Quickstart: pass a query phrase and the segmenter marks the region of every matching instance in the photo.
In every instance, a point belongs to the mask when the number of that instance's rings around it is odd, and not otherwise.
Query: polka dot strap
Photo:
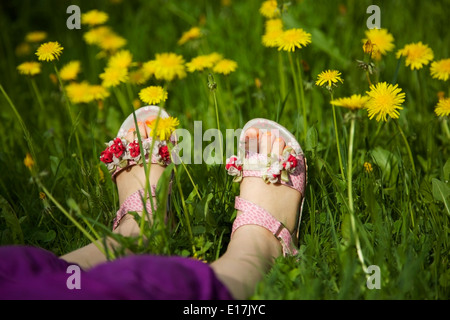
[[[240,227],[246,225],[258,225],[265,228],[271,232],[281,243],[284,256],[289,255],[296,255],[298,252],[293,243],[292,236],[286,227],[268,212],[264,209],[251,202],[236,196],[235,201],[235,209],[242,211],[242,214],[238,215],[233,224],[232,230],[232,234]]]
[[[143,189],[137,191],[128,197],[122,204],[117,212],[116,217],[113,223],[113,230],[115,230],[119,224],[120,220],[129,212],[134,212],[132,211],[141,212],[145,211],[143,206],[144,200],[145,190]],[[147,211],[149,215],[152,215],[152,209],[148,193],[147,198],[145,202]],[[151,193],[154,198],[156,191],[156,185],[151,185]],[[154,200],[154,206],[156,210],[156,203]]]

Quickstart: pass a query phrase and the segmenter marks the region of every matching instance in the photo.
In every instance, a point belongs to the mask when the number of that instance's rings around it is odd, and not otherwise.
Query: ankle
[[[144,167],[139,165],[135,165],[128,171],[124,171],[120,173],[116,178],[117,185],[119,197],[119,203],[120,205],[129,197],[137,191],[146,188],[146,177]],[[153,164],[147,168],[150,170],[149,185],[155,187],[165,167],[158,165]]]
[[[271,264],[275,258],[281,256],[282,252],[282,247],[280,241],[267,229],[257,225],[245,225],[235,231],[230,241],[227,252],[231,252],[236,255],[239,255],[243,258],[252,256],[260,258],[267,266]]]

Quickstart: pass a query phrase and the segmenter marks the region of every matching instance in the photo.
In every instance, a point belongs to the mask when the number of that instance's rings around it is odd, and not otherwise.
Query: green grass
[[[308,127],[305,137],[302,112],[298,112],[294,83],[287,54],[281,54],[288,95],[286,100],[280,94],[278,51],[261,45],[264,19],[259,13],[260,1],[232,1],[232,6],[222,6],[220,1],[126,1],[116,4],[106,1],[41,2],[23,1],[0,5],[0,83],[23,121],[23,126],[4,94],[0,94],[0,243],[40,246],[60,255],[89,243],[89,238],[108,234],[118,206],[117,193],[105,167],[99,165],[99,155],[104,142],[113,138],[125,116],[114,94],[104,101],[103,110],[96,103],[72,105],[73,123],[59,87],[49,77],[54,71],[53,62],[43,63],[42,73],[34,78],[46,110],[41,109],[30,79],[15,70],[22,61],[36,60],[34,47],[28,56],[18,57],[14,51],[29,31],[43,30],[49,33],[48,41],[59,41],[65,47],[57,68],[71,60],[81,60],[83,72],[78,78],[98,84],[106,61],[95,57],[100,50],[86,44],[82,37],[87,28],[68,30],[66,9],[69,4],[78,4],[83,12],[96,8],[109,14],[108,26],[128,40],[125,48],[132,52],[135,61],[146,62],[161,52],[177,52],[187,61],[200,54],[218,52],[238,63],[238,69],[227,77],[215,74],[221,131],[240,128],[253,117],[264,117],[278,121],[298,136],[308,159],[308,183],[300,233],[300,260],[279,258],[272,271],[257,287],[253,298],[261,299],[448,299],[450,282],[449,249],[450,185],[449,139],[445,134],[443,123],[433,112],[439,90],[450,96],[449,83],[430,78],[429,65],[415,72],[400,64],[397,82],[407,96],[397,122],[380,123],[368,119],[365,109],[357,113],[353,146],[351,190],[355,227],[349,208],[349,181],[341,177],[330,96],[327,91],[314,85],[316,76],[325,69],[339,69],[345,82],[333,91],[334,98],[368,91],[364,70],[358,68],[356,60],[363,60],[362,44],[367,20],[366,8],[372,4],[380,5],[382,26],[395,37],[395,50],[382,59],[372,80],[393,82],[397,66],[396,51],[408,43],[421,41],[432,47],[436,60],[450,57],[450,36],[447,31],[448,1],[321,1],[292,1],[283,16],[285,28],[300,27],[312,34],[312,43],[294,54],[295,61],[302,59],[309,67],[303,71]],[[225,173],[223,166],[203,164],[169,167],[166,173],[177,170],[169,206],[174,217],[173,228],[160,223],[144,228],[150,243],[138,246],[133,239],[118,239],[135,252],[195,256],[211,262],[226,250],[234,214],[233,203],[239,187]],[[203,131],[217,127],[214,100],[207,86],[208,74],[195,73],[170,83],[165,107],[170,114],[180,119],[181,127],[193,131],[194,121],[202,121]],[[336,108],[336,114],[344,174],[348,173],[350,120],[346,110]],[[367,278],[357,254],[355,235],[359,241],[365,265],[378,265],[381,273],[381,289],[371,289],[366,286]],[[177,41],[183,32],[201,21],[207,35],[194,45],[177,46]],[[22,161],[32,148],[36,162],[34,178]],[[136,99],[142,86],[130,86],[130,92],[124,84],[118,89],[130,100]],[[411,151],[415,172],[404,140],[398,128],[402,129]],[[370,162],[374,170],[369,173],[364,170],[364,162]],[[158,201],[162,204],[167,193],[162,192]],[[256,77],[263,83],[259,89],[255,85]],[[198,189],[197,195],[186,169]],[[40,191],[49,193],[43,200]],[[79,229],[67,216],[81,225]],[[161,84],[152,79],[147,84]]]

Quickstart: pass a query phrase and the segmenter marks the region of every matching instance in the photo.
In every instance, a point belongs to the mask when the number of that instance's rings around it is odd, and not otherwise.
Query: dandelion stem
[[[124,95],[123,94],[117,87],[114,87],[113,90],[115,94],[121,108],[124,116],[128,115],[127,114],[127,108]]]
[[[303,86],[300,67],[299,68],[298,61],[297,62],[297,73],[295,69],[292,56],[292,52],[288,54],[292,74],[294,82],[294,89],[296,97],[297,105],[297,115],[299,116],[301,112],[301,105],[303,105],[304,133],[304,138],[306,138],[307,130],[307,124],[305,108],[304,99]],[[299,138],[300,127],[299,121],[297,121],[297,131],[296,129],[297,138]],[[299,75],[300,79],[296,76]]]
[[[397,64],[396,68],[392,82],[392,85],[395,85],[396,84],[399,71],[401,64],[402,57],[401,57],[397,60]]]
[[[369,71],[366,71],[366,75],[369,86],[370,88],[372,85],[372,83],[370,78]]]
[[[304,137],[306,138],[308,126],[307,123],[307,116],[305,99],[304,95],[304,91],[302,75],[302,71],[300,67],[300,59],[297,59],[296,61],[298,76],[299,74],[299,79],[300,93],[303,112],[304,118],[303,116],[304,124]]]
[[[352,164],[353,144],[354,140],[355,124],[355,119],[354,115],[352,115],[350,127],[349,141],[348,152],[348,164],[347,171],[348,189],[349,207],[351,212],[353,212],[354,211],[353,206],[352,183]]]
[[[41,109],[41,112],[44,112],[45,110],[45,109],[41,95],[38,89],[34,78],[31,78],[30,81],[33,89],[35,93],[36,97],[38,101],[38,103]]]
[[[286,95],[286,82],[284,73],[283,60],[282,52],[280,51],[278,51],[278,67],[279,75],[280,87],[281,101],[283,101],[285,99]]]
[[[416,175],[416,174],[414,162],[411,150],[409,144],[405,135],[401,127],[398,123],[397,120],[394,119],[394,123],[399,131],[399,132],[403,139],[405,146],[406,146],[408,155],[411,163],[413,174],[415,177]]]
[[[418,100],[420,105],[419,110],[424,110],[425,106],[424,94],[422,90],[422,87],[418,70],[415,70],[415,75],[417,87],[418,95],[419,95]]]
[[[448,125],[448,121],[447,119],[443,119],[442,123],[442,127],[444,132],[445,133],[448,140],[450,140],[450,131]]]
[[[216,119],[218,131],[221,133],[220,126],[219,117],[218,106],[216,94],[214,91],[213,94],[215,107]],[[220,147],[220,153],[219,153],[221,158],[221,162],[222,164],[223,150],[223,145],[222,139],[219,139]]]
[[[216,93],[217,85],[212,74],[209,74],[208,79],[208,86],[213,95],[214,104],[215,108],[216,120],[217,124],[217,128],[220,134],[221,134],[219,116],[218,106]],[[220,156],[220,163],[223,163],[223,142],[221,136],[219,139],[219,144],[220,148],[219,152]]]
[[[289,55],[288,56],[294,83],[294,89],[296,97],[297,107],[297,117],[301,116],[300,115],[300,98],[298,81],[293,62],[292,55],[289,51]],[[298,139],[299,131],[299,122],[297,119],[297,129],[296,131],[297,137]]]
[[[355,128],[355,117],[356,116],[352,115],[350,127],[349,139],[348,154],[347,180],[348,186],[348,202],[350,214],[352,232],[354,236],[355,244],[359,260],[365,273],[367,269],[364,260],[364,256],[361,247],[360,242],[356,228],[356,220],[354,210],[353,196],[352,183],[352,167],[353,147]]]
[[[339,164],[342,177],[343,180],[345,180],[345,176],[343,166],[342,158],[340,148],[339,134],[338,131],[336,115],[336,110],[334,105],[332,105],[333,118],[335,130],[336,139],[336,143],[338,155]],[[330,96],[331,94],[331,100],[333,100],[333,94],[331,91]]]

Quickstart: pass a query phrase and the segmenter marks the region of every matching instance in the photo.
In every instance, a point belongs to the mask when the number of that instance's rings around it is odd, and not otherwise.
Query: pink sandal
[[[250,121],[244,126],[240,138],[240,143],[237,156],[233,156],[227,159],[226,166],[227,173],[234,176],[234,182],[240,182],[243,177],[260,177],[267,183],[281,184],[293,188],[301,193],[302,199],[296,219],[296,227],[292,235],[287,228],[266,210],[251,202],[237,196],[235,202],[235,208],[243,212],[234,221],[232,229],[232,235],[240,227],[246,225],[258,225],[263,227],[272,232],[281,243],[284,256],[297,254],[298,237],[299,229],[303,207],[305,190],[307,181],[307,166],[303,151],[293,135],[285,128],[277,123],[266,119],[258,118]],[[262,154],[255,152],[249,152],[245,150],[246,140],[246,132],[251,127],[258,128],[260,132],[269,131],[273,134],[284,139],[286,145],[281,156],[273,154]]]
[[[101,152],[100,159],[107,167],[111,175],[114,182],[117,175],[124,170],[130,171],[133,166],[138,165],[143,166],[143,161],[139,142],[135,133],[135,140],[131,142],[127,142],[125,138],[129,133],[135,131],[135,123],[133,114],[130,114],[121,126],[116,137],[108,143],[106,143],[106,149]],[[173,133],[168,139],[162,139],[157,135],[151,151],[152,143],[152,137],[142,139],[142,147],[146,163],[157,163],[161,165],[166,166],[171,163],[170,152],[169,154],[168,143],[176,144],[176,139]],[[113,230],[117,228],[121,219],[129,212],[135,211],[141,213],[144,209],[144,198],[145,190],[141,189],[129,196],[122,204],[117,212],[113,225]],[[170,117],[165,110],[161,109],[157,106],[146,106],[135,111],[136,119],[139,125],[143,123],[150,125],[157,120],[158,114],[161,120]],[[148,194],[145,204],[148,213],[151,214],[151,208],[149,196]],[[151,185],[151,195],[156,196],[156,185]]]

